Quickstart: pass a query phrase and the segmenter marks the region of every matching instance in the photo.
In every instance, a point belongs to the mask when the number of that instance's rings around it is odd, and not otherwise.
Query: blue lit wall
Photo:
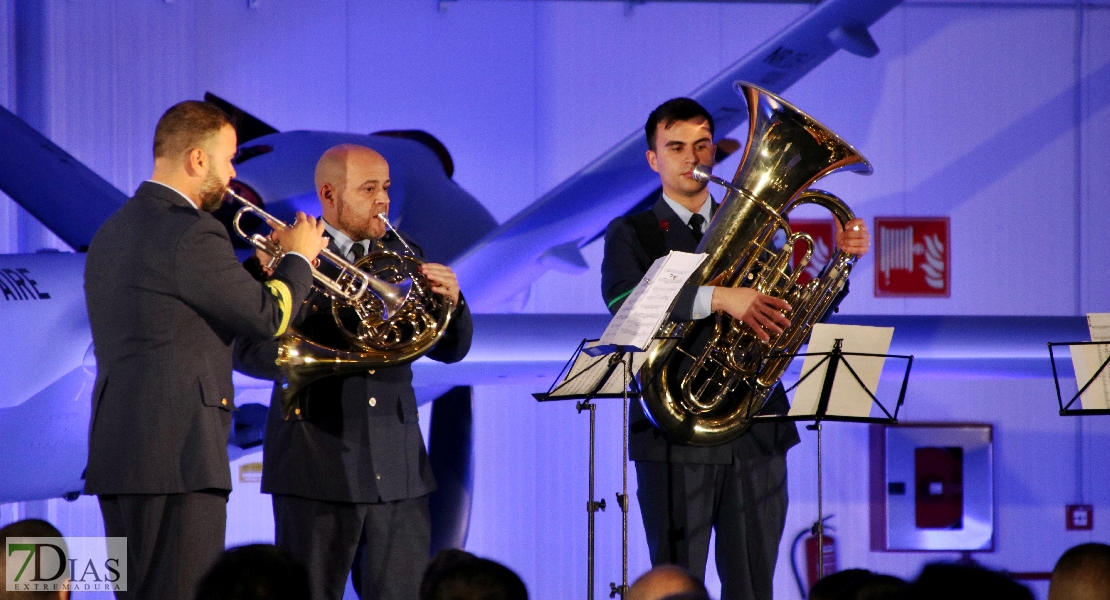
[[[317,129],[358,132],[419,127],[433,133],[449,147],[457,165],[455,178],[502,222],[637,128],[658,102],[689,92],[809,9],[806,5],[462,0],[438,4],[432,0],[258,0],[254,9],[244,0],[44,0],[42,40],[42,132],[122,190],[130,192],[151,172],[150,144],[154,123],[168,105],[212,91],[282,130]],[[844,312],[862,314],[1076,315],[1110,309],[1110,263],[1104,243],[1110,220],[1110,1],[1091,3],[905,2],[871,29],[882,51],[873,60],[838,53],[784,95],[858,147],[876,167],[874,176],[837,175],[822,183],[865,217],[935,215],[951,217],[953,293],[950,299],[876,299],[871,292],[874,264],[869,256],[858,264]],[[979,557],[984,563],[1016,571],[1046,571],[1071,544],[1110,538],[1110,482],[1105,471],[1110,417],[1058,418],[1047,358],[1043,376],[1018,379],[914,379],[903,417],[924,421],[981,421],[996,424],[997,551]],[[540,600],[580,597],[585,587],[586,420],[569,405],[538,405],[528,396],[550,382],[527,386],[486,386],[477,388],[474,509],[468,548],[512,565]],[[911,577],[931,555],[872,553],[867,534],[866,430],[857,424],[826,427],[826,512],[836,514],[841,567],[863,567]],[[548,273],[518,303],[526,313],[603,312],[599,291],[601,244],[583,249],[592,270],[582,276]],[[803,444],[791,452],[787,541],[815,518],[815,439],[803,432]],[[0,522],[31,513],[52,518],[69,534],[95,534],[99,524],[93,499],[0,506]],[[239,483],[230,505],[229,544],[272,536],[267,497],[257,495],[257,484]],[[620,405],[607,403],[599,411],[599,490],[614,507],[620,476]],[[8,202],[0,202],[0,253],[60,245]],[[15,0],[0,0],[0,103],[22,114],[16,103]],[[611,508],[599,517],[598,595],[619,575],[619,515]],[[1063,532],[1063,505],[1083,500],[1096,506],[1093,533]],[[648,563],[633,505],[630,572],[640,574]],[[778,598],[796,598],[784,545],[776,580]],[[726,162],[717,173],[730,175],[736,162]],[[260,460],[256,453],[232,465]]]

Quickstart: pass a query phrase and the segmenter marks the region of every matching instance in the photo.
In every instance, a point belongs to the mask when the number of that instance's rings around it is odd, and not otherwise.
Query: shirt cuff
[[[707,317],[712,314],[712,301],[714,286],[699,286],[693,303],[692,320],[699,320]]]

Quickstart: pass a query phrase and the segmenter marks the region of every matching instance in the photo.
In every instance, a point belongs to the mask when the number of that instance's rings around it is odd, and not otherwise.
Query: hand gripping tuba
[[[791,360],[781,355],[794,354],[843,288],[856,257],[838,249],[820,277],[800,286],[796,280],[812,256],[814,241],[808,234],[792,231],[786,217],[799,204],[816,204],[829,210],[842,226],[855,216],[837,196],[808,188],[818,179],[841,169],[870,175],[872,168],[863,156],[826,127],[772,93],[750,84],[737,82],[737,90],[748,102],[749,133],[743,156],[732,184],[710,176],[708,168],[698,167],[694,177],[723,185],[727,191],[696,251],[709,255],[689,280],[692,284],[751,288],[785,300],[792,306],[791,326],[764,343],[749,328],[726,314],[717,314],[714,321],[666,322],[657,334],[660,341],[650,348],[641,372],[642,405],[652,422],[673,442],[701,446],[717,445],[738,437],[750,426],[752,417],[761,411]],[[799,242],[807,246],[801,263],[790,269],[789,260]],[[774,240],[778,231],[786,234],[783,248],[775,249]]]
[[[333,347],[314,341],[293,326],[280,337],[276,365],[283,373],[283,409],[287,419],[296,409],[296,396],[307,385],[326,376],[348,374],[407,364],[429,352],[442,337],[450,322],[454,304],[448,299],[432,292],[430,282],[418,271],[423,262],[409,249],[405,254],[384,249],[368,253],[353,264],[325,248],[321,253],[321,267],[313,267],[314,291],[330,298],[332,318],[342,339],[346,341],[348,349]],[[276,227],[284,227],[283,223],[229,189],[226,194],[243,205],[232,220],[233,227],[238,235],[272,257],[271,266],[286,253],[278,244],[259,234],[246,234],[239,223],[245,214],[254,213]],[[377,216],[405,243],[383,214]]]

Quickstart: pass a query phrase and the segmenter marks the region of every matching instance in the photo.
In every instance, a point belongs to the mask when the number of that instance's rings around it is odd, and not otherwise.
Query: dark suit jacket
[[[262,490],[266,493],[292,495],[323,501],[368,503],[419,497],[436,489],[418,422],[410,365],[376,369],[365,374],[326,377],[306,387],[298,396],[301,413],[285,420],[282,413],[281,386],[275,384],[265,433]],[[332,319],[329,299],[321,294],[312,294],[294,321],[299,331],[334,348],[347,349]],[[473,327],[470,312],[462,298],[443,337],[427,356],[444,363],[461,361],[470,349]],[[276,343],[242,343],[237,346],[237,368],[251,375],[276,380],[281,374],[272,366],[277,353]],[[390,232],[381,240],[388,249],[401,252],[404,245]],[[412,247],[422,256],[419,246]]]
[[[668,443],[661,431],[651,424],[639,402],[633,402],[630,411],[630,442],[629,455],[632,460],[666,461],[705,464],[730,464],[734,456],[743,458],[782,453],[800,441],[794,423],[760,423],[752,426],[749,431],[729,443],[710,447],[700,447]],[[602,293],[607,305],[636,286],[658,256],[654,256],[644,247],[629,217],[617,217],[607,228],[602,269]],[[665,250],[696,251],[697,242],[689,228],[660,196],[651,210],[663,234]],[[691,318],[697,287],[689,284],[679,295],[671,314],[673,319],[686,320]],[[780,385],[762,414],[786,413],[789,406]],[[623,303],[622,298],[609,307],[614,315]]]
[[[283,261],[277,275],[288,291],[284,303],[272,290],[251,278],[239,264],[225,229],[211,214],[193,208],[179,193],[159,184],[145,181],[127,203],[103,224],[90,244],[86,262],[85,291],[97,362],[85,490],[88,494],[171,494],[212,488],[230,490],[231,484],[226,447],[234,404],[232,380],[232,344],[237,335],[272,338],[289,319],[291,306],[299,306],[312,286],[309,264],[299,259]]]

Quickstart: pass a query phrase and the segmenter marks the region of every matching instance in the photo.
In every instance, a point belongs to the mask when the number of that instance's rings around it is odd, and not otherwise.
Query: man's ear
[[[653,171],[659,172],[657,160],[657,156],[655,151],[649,149],[646,153],[646,157],[649,164]]]
[[[334,208],[336,199],[335,196],[335,190],[331,183],[324,183],[318,190],[318,194],[322,207],[331,209]]]
[[[189,176],[199,177],[206,173],[206,170],[209,166],[209,158],[205,152],[199,148],[193,148],[187,152],[184,158],[186,172]]]

